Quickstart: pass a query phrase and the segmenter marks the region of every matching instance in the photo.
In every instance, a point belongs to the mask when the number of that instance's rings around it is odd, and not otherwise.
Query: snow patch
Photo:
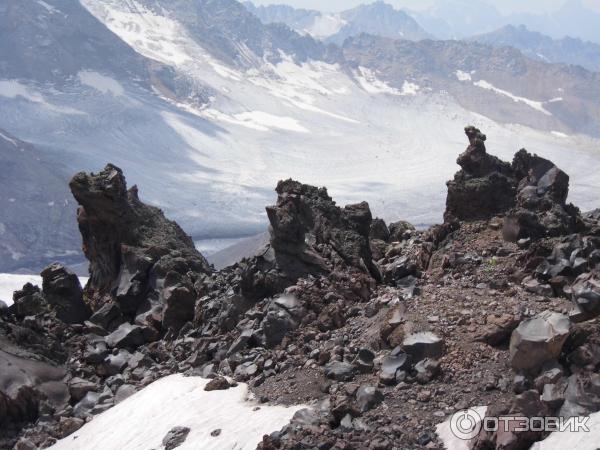
[[[309,28],[305,28],[303,31],[318,39],[325,38],[338,33],[347,23],[339,14],[322,14],[315,18],[313,24]]]
[[[472,78],[470,73],[459,70],[458,69],[455,73],[456,76],[459,81],[472,81]]]
[[[96,0],[80,0],[81,4],[106,25],[109,29],[120,37],[140,54],[167,64],[179,66],[191,60],[186,48],[191,41],[183,27],[176,21],[151,11],[135,0],[124,2],[120,0],[107,0],[100,2]]]
[[[497,88],[490,83],[484,80],[479,80],[479,81],[472,83],[476,86],[484,89],[489,90],[512,99],[516,102],[521,102],[542,113],[546,115],[551,116],[552,114],[544,108],[543,103],[545,102],[536,101],[522,97],[517,96],[507,91]]]
[[[586,424],[590,431],[589,432],[581,431],[576,431],[553,432],[544,440],[533,445],[530,450],[562,450],[566,449],[589,450],[597,450],[600,439],[600,412],[589,415],[589,419]]]
[[[13,146],[18,147],[18,143],[13,139],[9,137],[0,131],[0,138],[1,138],[8,142],[12,144]]]
[[[78,74],[78,78],[83,85],[90,87],[104,94],[112,94],[115,96],[121,96],[126,92],[120,83],[112,78],[93,71],[80,71]]]
[[[37,0],[37,3],[46,9],[49,13],[54,14],[60,12],[60,11],[55,8],[42,0]]]
[[[297,406],[287,408],[282,406],[258,405],[250,399],[247,385],[242,384],[224,391],[203,391],[209,380],[177,374],[160,379],[98,416],[70,436],[57,442],[50,450],[122,450],[144,450],[162,448],[162,439],[175,426],[189,427],[191,431],[178,450],[220,450],[225,449],[246,450],[255,449],[263,436],[284,427],[296,412],[305,407]],[[213,437],[210,433],[216,429],[222,430],[219,436]]]
[[[383,81],[377,78],[376,73],[367,68],[360,66],[356,74],[356,78],[363,89],[369,93],[374,94],[388,94],[400,96],[411,95],[416,95],[420,88],[418,85],[405,80],[401,90],[392,87]]]
[[[53,112],[70,115],[85,115],[86,113],[73,108],[55,105],[46,101],[40,93],[16,80],[0,80],[0,96],[11,99],[22,98],[30,102],[38,104]]]

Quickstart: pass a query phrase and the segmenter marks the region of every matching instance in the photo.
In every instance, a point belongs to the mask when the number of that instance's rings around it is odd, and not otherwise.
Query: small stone
[[[191,430],[187,427],[181,427],[173,427],[162,440],[162,444],[165,448],[165,450],[171,450],[181,445],[186,439]]]

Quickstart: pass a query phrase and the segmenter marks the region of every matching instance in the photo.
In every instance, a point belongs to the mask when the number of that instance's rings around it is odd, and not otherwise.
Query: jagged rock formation
[[[447,183],[448,191],[444,218],[447,223],[453,219],[464,220],[471,220],[484,219],[506,211],[515,204],[516,183],[510,165],[487,153],[485,145],[486,136],[473,126],[464,128],[469,141],[469,145],[464,153],[458,157],[457,162],[462,168],[455,176],[453,180]]]
[[[553,236],[553,222],[544,222],[548,210],[566,209],[568,179],[551,163],[521,150],[511,166],[486,154],[483,134],[469,127],[470,148],[459,159],[463,171],[453,181],[448,222],[421,232],[405,222],[387,223],[373,218],[366,203],[339,208],[324,190],[289,180],[277,184],[278,202],[266,209],[271,225],[269,242],[256,255],[220,271],[211,271],[181,228],[138,199],[135,187],[127,191],[122,171],[110,165],[98,175],[77,174],[70,187],[82,206],[78,218],[92,277],[84,291],[66,268],[54,264],[43,271],[43,289],[28,284],[14,295],[15,304],[0,311],[0,446],[9,448],[20,438],[17,448],[44,448],[79,429],[91,417],[108,409],[156,379],[176,372],[216,379],[210,388],[223,389],[244,381],[263,402],[277,398],[294,403],[322,400],[312,411],[300,411],[289,426],[264,438],[258,448],[278,450],[327,445],[351,450],[368,448],[432,448],[436,438],[431,430],[442,420],[441,415],[423,415],[424,408],[447,413],[470,406],[466,401],[492,405],[487,414],[499,413],[584,415],[599,410],[600,335],[595,317],[600,311],[600,218],[597,213],[583,215],[583,231],[564,236]],[[504,241],[498,215],[521,208],[530,212],[544,227],[543,239],[525,239],[516,244]],[[541,435],[515,433],[507,437],[484,433],[476,438],[478,448],[494,448],[506,437],[512,448],[526,448]],[[503,211],[481,198],[494,185],[508,190],[494,194],[506,201]],[[456,213],[475,218],[480,212],[461,203],[480,204],[487,217],[458,221]],[[579,309],[567,317],[571,299]]]
[[[193,304],[197,295],[194,285],[198,279],[199,274],[208,273],[212,270],[201,254],[195,249],[192,239],[175,223],[165,218],[161,210],[145,204],[139,200],[137,186],[127,190],[125,178],[119,168],[109,164],[98,174],[77,173],[70,182],[71,192],[80,205],[78,212],[78,221],[83,240],[83,250],[90,263],[90,278],[85,290],[86,299],[95,309],[115,300],[126,315],[137,316],[140,322],[148,325],[149,315],[154,319],[162,314],[163,329],[173,326],[177,331],[185,321],[193,318]]]
[[[550,161],[535,155],[531,155],[522,148],[514,157],[512,167],[515,176],[519,181],[517,192],[516,207],[509,212],[505,220],[503,234],[506,240],[514,241],[527,238],[536,239],[547,236],[558,236],[574,232],[583,227],[578,209],[570,204],[566,204],[568,193],[569,179],[568,175],[558,168]]]
[[[467,221],[489,219],[497,215],[507,214],[504,224],[503,234],[505,239],[514,242],[525,238],[537,239],[549,236],[557,236],[575,232],[583,226],[578,209],[572,205],[566,203],[568,193],[569,177],[550,161],[529,153],[524,148],[517,152],[511,165],[502,161],[486,152],[485,144],[486,136],[477,128],[470,126],[464,129],[471,145],[459,157],[457,162],[462,168],[448,184],[448,192],[444,217],[447,223],[457,219]]]
[[[326,274],[344,267],[352,267],[364,271],[376,279],[380,279],[379,271],[373,262],[369,242],[372,217],[369,206],[366,202],[339,208],[327,193],[326,189],[305,185],[293,180],[280,181],[276,189],[278,195],[277,204],[266,209],[270,221],[271,243],[278,265],[295,278],[311,273],[316,274]]]

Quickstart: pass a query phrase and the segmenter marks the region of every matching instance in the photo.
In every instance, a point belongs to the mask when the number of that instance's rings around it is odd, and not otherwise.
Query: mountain
[[[586,6],[584,0],[568,0],[557,10],[544,13],[513,13],[504,15],[489,3],[479,0],[435,0],[429,7],[418,11],[410,11],[411,16],[429,33],[441,39],[461,39],[483,34],[491,33],[500,28],[509,25],[524,25],[529,29],[549,36],[555,39],[570,37],[600,44],[600,31],[597,26],[600,21],[600,13]]]
[[[143,187],[140,200],[161,208],[197,241],[248,236],[263,232],[267,221],[264,206],[274,200],[273,188],[279,179],[294,178],[315,185],[328,184],[334,196],[347,204],[367,199],[375,215],[388,219],[406,218],[422,225],[437,222],[443,209],[443,185],[454,171],[455,155],[449,148],[461,138],[461,130],[467,122],[483,127],[494,140],[496,153],[507,158],[527,143],[531,150],[552,158],[576,177],[571,194],[582,207],[592,206],[600,186],[596,173],[599,126],[597,75],[580,68],[533,61],[514,49],[495,49],[476,42],[415,42],[365,35],[348,38],[342,47],[303,35],[282,24],[265,24],[234,0],[101,0],[25,2],[2,2],[3,33],[20,51],[2,47],[4,60],[0,84],[0,128],[44,153],[44,166],[68,176],[80,170],[98,171],[110,161],[128,173],[129,182]],[[59,222],[45,222],[41,206],[17,221],[31,224],[39,235],[59,235],[69,230]],[[33,173],[25,172],[25,181],[42,190]],[[25,36],[44,32],[45,39],[24,41]],[[55,258],[27,264],[32,270]],[[64,255],[75,247],[65,242],[60,250]],[[13,261],[7,260],[0,269],[13,270]],[[49,58],[48,47],[56,52]]]
[[[530,58],[553,63],[562,63],[578,65],[592,71],[600,71],[600,45],[568,37],[560,39],[553,39],[540,33],[528,30],[524,25],[518,26],[508,25],[493,32],[472,37],[471,40],[498,47],[503,46],[510,46],[518,49]]]
[[[2,213],[0,220],[0,267],[4,272],[23,268],[38,267],[55,258],[70,262],[74,262],[83,258],[79,234],[73,219],[76,214],[76,204],[69,193],[67,183],[70,175],[63,165],[57,162],[49,153],[19,139],[0,128],[0,209]]]
[[[445,0],[433,2],[430,7],[423,10],[410,12],[416,21],[428,32],[440,39],[460,39],[474,35],[493,31],[504,24],[504,17],[494,6],[479,0]]]
[[[284,23],[297,31],[331,43],[341,44],[348,37],[366,33],[397,39],[418,40],[432,38],[409,14],[382,1],[377,1],[372,3],[360,5],[354,8],[338,13],[325,13],[313,10],[295,9],[286,5],[265,5],[255,6],[249,1],[244,5],[264,23]]]
[[[578,132],[598,136],[597,118],[600,114],[600,74],[576,66],[550,65],[527,58],[519,51],[509,47],[493,48],[482,44],[459,41],[432,41],[410,42],[362,35],[346,40],[343,49],[345,59],[356,67],[367,67],[377,73],[380,79],[394,88],[401,89],[408,80],[424,90],[435,92],[447,92],[468,110],[476,111],[499,122],[515,122],[532,127],[560,131],[564,125]]]

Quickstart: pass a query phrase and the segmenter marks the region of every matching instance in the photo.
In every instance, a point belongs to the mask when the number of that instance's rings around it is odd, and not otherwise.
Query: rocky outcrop
[[[193,302],[198,295],[194,286],[202,273],[210,273],[211,269],[203,257],[195,248],[192,240],[176,223],[165,218],[161,210],[140,201],[136,185],[128,190],[123,172],[117,167],[109,164],[98,174],[77,173],[70,182],[71,191],[80,205],[78,212],[78,222],[83,241],[83,250],[90,263],[90,278],[85,290],[86,299],[95,310],[107,303],[116,301],[125,315],[144,323],[149,320],[148,313],[155,318],[166,319],[165,328],[172,327],[178,330],[184,322],[193,318]]]
[[[448,192],[444,217],[446,222],[457,220],[465,221],[486,220],[498,215],[506,215],[503,226],[503,235],[506,240],[515,242],[521,239],[537,239],[568,234],[582,229],[584,224],[577,208],[567,203],[569,176],[548,160],[532,154],[521,148],[515,155],[511,165],[487,153],[485,145],[486,137],[479,129],[469,126],[464,129],[469,141],[469,145],[465,152],[460,155],[457,162],[462,168],[448,184]]]
[[[557,167],[550,161],[535,155],[530,154],[522,148],[514,157],[512,167],[515,176],[519,181],[517,190],[516,207],[509,211],[504,222],[503,235],[506,240],[515,242],[521,239],[536,239],[549,236],[557,236],[572,233],[584,227],[578,209],[570,204],[565,204],[568,194],[569,176]]]
[[[369,242],[372,218],[369,206],[366,202],[339,208],[329,196],[326,189],[305,185],[291,179],[279,182],[276,189],[278,196],[276,205],[267,207],[267,214],[270,222],[271,244],[278,266],[294,279],[309,274],[327,274],[338,269],[353,268],[360,270],[379,280],[381,276],[376,266],[373,262]]]
[[[457,158],[457,163],[462,169],[455,174],[455,178],[447,183],[448,191],[444,216],[445,221],[450,223],[453,219],[464,220],[472,220],[485,219],[506,211],[515,204],[516,184],[510,165],[487,153],[485,145],[486,137],[479,129],[471,126],[465,128],[465,132],[469,140],[469,147]]]

